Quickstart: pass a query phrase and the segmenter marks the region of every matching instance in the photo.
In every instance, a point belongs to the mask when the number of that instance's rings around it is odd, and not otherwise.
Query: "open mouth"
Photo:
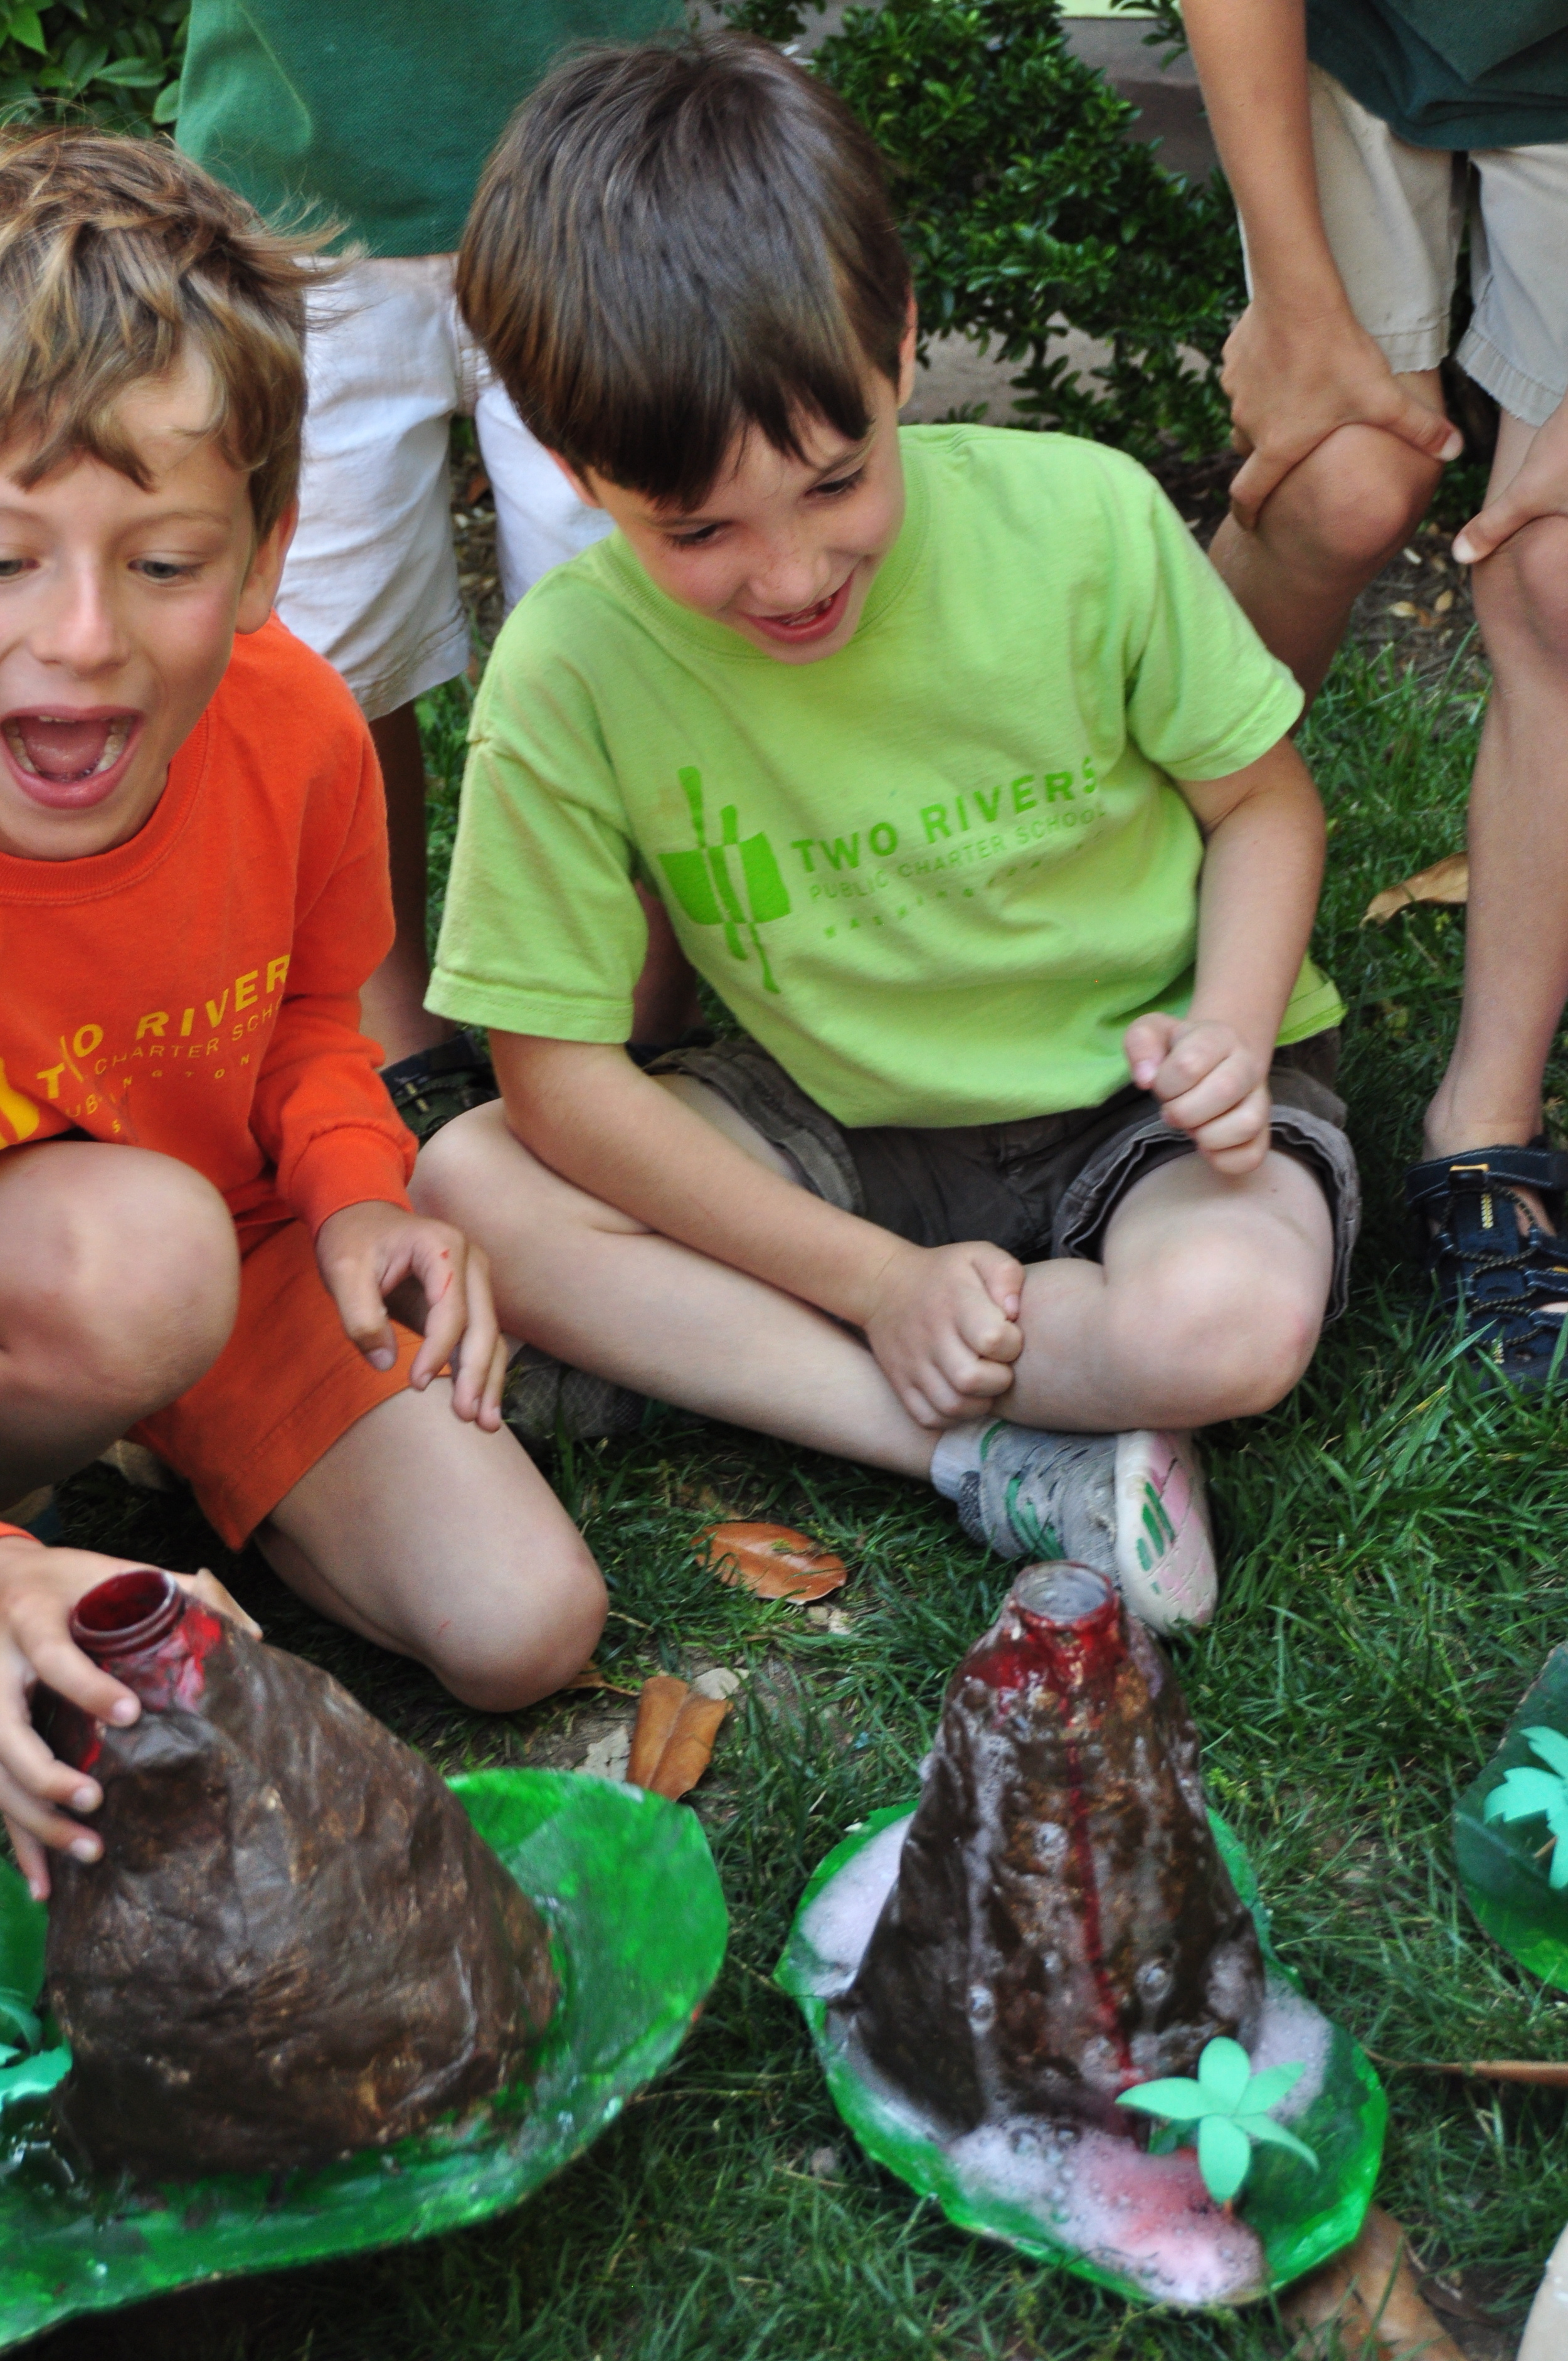
[[[786,643],[797,644],[829,636],[842,620],[854,577],[853,569],[837,589],[826,598],[806,609],[782,615],[747,614],[746,620],[765,635]]]
[[[77,807],[100,801],[116,785],[141,717],[126,711],[78,714],[41,711],[8,715],[0,727],[15,774],[30,799],[59,807]]]

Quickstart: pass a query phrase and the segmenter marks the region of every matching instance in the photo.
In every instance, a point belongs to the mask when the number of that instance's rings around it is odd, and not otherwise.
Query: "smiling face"
[[[93,458],[81,458],[26,490],[11,471],[26,465],[27,445],[0,448],[0,851],[43,861],[82,858],[126,842],[142,828],[164,790],[170,761],[214,696],[229,659],[235,632],[257,630],[268,618],[292,526],[292,511],[258,544],[246,477],[203,431],[213,401],[204,368],[192,361],[168,378],[134,386],[118,404],[118,422],[149,473],[147,489]]]
[[[598,476],[568,474],[585,499],[607,511],[655,584],[678,603],[730,628],[783,663],[804,664],[833,654],[853,638],[875,570],[898,536],[905,508],[896,414],[913,389],[915,331],[913,316],[901,352],[901,379],[896,388],[878,372],[867,370],[868,433],[855,443],[817,417],[800,421],[801,458],[777,451],[754,429],[736,439],[724,468],[698,509],[675,513]]]

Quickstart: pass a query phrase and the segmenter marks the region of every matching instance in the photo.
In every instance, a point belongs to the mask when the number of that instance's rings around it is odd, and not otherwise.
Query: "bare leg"
[[[1353,602],[1413,531],[1431,498],[1442,468],[1379,429],[1357,425],[1340,428],[1284,478],[1264,507],[1255,533],[1248,533],[1227,517],[1210,551],[1212,561],[1270,650],[1292,668],[1310,699],[1315,696],[1343,635]],[[1401,374],[1398,382],[1429,407],[1443,409],[1437,371]]]
[[[291,1489],[255,1537],[281,1577],[321,1612],[395,1653],[423,1662],[462,1701],[483,1710],[514,1710],[556,1690],[587,1662],[602,1627],[607,1598],[595,1561],[552,1491],[510,1433],[486,1434],[452,1415],[449,1383],[442,1378],[422,1394],[397,1394],[360,1419]]]
[[[1332,1238],[1329,1208],[1316,1179],[1302,1163],[1274,1149],[1256,1171],[1241,1179],[1223,1179],[1195,1155],[1157,1169],[1129,1191],[1108,1224],[1102,1262],[1058,1260],[1032,1266],[1026,1274],[1023,1314],[1025,1345],[1002,1413],[1024,1423],[1072,1431],[1183,1430],[1268,1410],[1294,1387],[1312,1358],[1332,1277]]]
[[[456,1119],[422,1151],[413,1183],[416,1203],[466,1228],[488,1251],[504,1326],[572,1364],[740,1425],[913,1477],[927,1474],[934,1437],[906,1415],[868,1349],[839,1325],[795,1299],[654,1234],[547,1170],[508,1133],[502,1109],[492,1105]],[[1025,1350],[1014,1388],[995,1405],[1001,1415],[1027,1423],[1100,1433],[1145,1426],[1183,1428],[1267,1408],[1294,1384],[1310,1358],[1328,1292],[1331,1247],[1328,1211],[1314,1179],[1290,1159],[1275,1155],[1244,1181],[1221,1180],[1195,1158],[1162,1169],[1132,1191],[1109,1227],[1105,1265],[1063,1260],[1032,1267],[1025,1284]]]
[[[222,1198],[199,1174],[173,1159],[133,1148],[60,1139],[6,1152],[0,1159],[0,1505],[86,1465],[139,1419],[167,1406],[205,1373],[227,1340],[237,1305],[238,1259],[233,1224]]]
[[[378,1042],[389,1064],[451,1038],[455,1027],[447,1020],[424,1010],[430,971],[425,935],[427,877],[425,766],[414,706],[410,703],[369,724],[385,785],[389,861],[396,935],[393,948],[365,986],[361,994],[362,1018],[367,1034]]]
[[[1426,1117],[1427,1153],[1437,1157],[1497,1143],[1523,1144],[1541,1128],[1542,1073],[1568,989],[1568,520],[1552,517],[1529,523],[1474,571],[1475,607],[1495,677],[1473,784],[1469,817],[1470,883],[1464,1002],[1455,1049]],[[1512,479],[1533,439],[1533,431],[1505,412],[1491,482],[1494,491]]]

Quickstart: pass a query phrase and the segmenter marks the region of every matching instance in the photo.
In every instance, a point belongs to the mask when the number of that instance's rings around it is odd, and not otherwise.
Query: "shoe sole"
[[[1113,1479],[1116,1519],[1115,1575],[1128,1609],[1153,1630],[1165,1634],[1179,1627],[1200,1628],[1212,1620],[1217,1601],[1217,1574],[1208,1521],[1205,1483],[1197,1447],[1190,1435],[1136,1430],[1118,1435]]]

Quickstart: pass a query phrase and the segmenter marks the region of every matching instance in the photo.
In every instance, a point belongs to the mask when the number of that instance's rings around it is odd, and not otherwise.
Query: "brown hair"
[[[332,231],[295,237],[269,233],[251,209],[166,142],[70,128],[0,136],[0,442],[26,436],[34,445],[17,478],[30,488],[78,456],[90,456],[147,488],[148,471],[115,417],[116,403],[132,385],[165,375],[193,349],[209,364],[215,401],[208,429],[234,465],[247,471],[258,534],[269,531],[295,494],[304,408],[305,286],[317,275],[308,260]]]
[[[758,38],[729,34],[586,51],[559,65],[517,113],[484,174],[459,257],[456,289],[464,315],[527,423],[550,450],[658,503],[690,510],[707,493],[738,432],[755,426],[777,451],[799,457],[798,421],[813,413],[854,440],[866,432],[866,366],[896,383],[911,280],[874,145],[836,93]]]

